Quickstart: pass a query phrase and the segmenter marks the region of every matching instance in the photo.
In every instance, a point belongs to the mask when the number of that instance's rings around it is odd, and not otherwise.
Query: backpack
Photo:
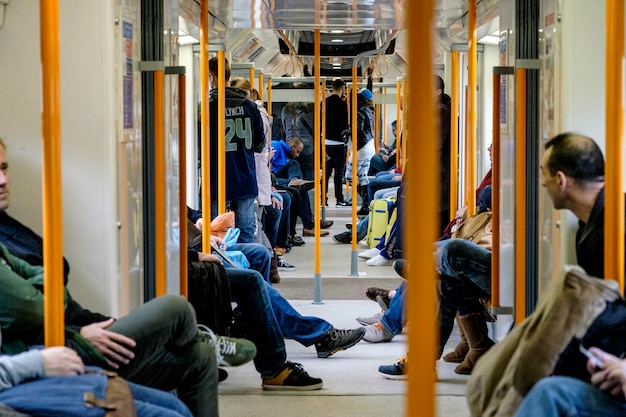
[[[488,210],[466,218],[457,229],[453,231],[451,237],[454,238],[461,238],[471,241],[480,246],[490,250],[492,249],[492,212]]]
[[[223,266],[214,262],[188,261],[188,300],[194,308],[196,313],[197,322],[207,326],[217,334],[224,335],[229,334],[233,319],[230,288],[226,272]]]

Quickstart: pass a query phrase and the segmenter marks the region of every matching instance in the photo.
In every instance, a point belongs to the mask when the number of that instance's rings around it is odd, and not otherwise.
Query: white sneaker
[[[379,254],[366,261],[366,264],[370,266],[383,266],[392,265],[393,261],[382,256],[382,255]]]
[[[381,322],[377,322],[376,324],[365,326],[366,331],[363,340],[371,343],[388,342],[392,340],[394,336],[383,326]]]
[[[357,317],[356,320],[359,323],[364,326],[375,324],[380,321],[384,313],[380,312],[370,317]]]
[[[380,254],[380,250],[375,247],[374,247],[358,254],[358,257],[364,259],[370,259]]]

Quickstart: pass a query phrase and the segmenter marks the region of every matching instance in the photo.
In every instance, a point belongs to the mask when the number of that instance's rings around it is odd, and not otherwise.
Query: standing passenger
[[[262,119],[256,105],[248,97],[246,92],[237,88],[225,87],[225,99],[226,107],[225,111],[226,125],[225,137],[226,167],[226,202],[230,210],[235,212],[235,226],[240,229],[239,242],[246,243],[253,242],[255,230],[255,209],[254,202],[258,193],[254,153],[262,151],[265,145],[265,139]],[[212,217],[217,216],[217,191],[218,177],[217,164],[218,142],[218,88],[213,88],[210,92],[210,141],[211,158],[210,167]],[[213,87],[217,87],[218,75],[218,58],[209,59],[209,78]],[[227,82],[230,77],[230,66],[226,60],[224,76]]]
[[[348,204],[344,201],[343,190],[343,181],[346,165],[346,145],[342,138],[342,133],[348,125],[348,113],[347,104],[345,100],[345,82],[341,79],[335,79],[332,84],[332,93],[326,100],[325,150],[329,158],[326,161],[326,189],[328,195],[328,185],[331,174],[333,174],[334,182],[334,189],[337,206],[345,206]],[[324,204],[328,205],[327,198],[327,194],[324,198]]]

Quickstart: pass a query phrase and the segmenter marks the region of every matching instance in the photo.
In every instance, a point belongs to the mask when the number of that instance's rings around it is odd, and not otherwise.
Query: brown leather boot
[[[461,340],[452,352],[450,352],[443,356],[443,360],[446,362],[455,363],[461,363],[464,361],[465,357],[469,351],[469,346],[462,327],[459,321],[459,317],[458,312],[455,319],[460,332]]]
[[[275,253],[271,259],[270,274],[270,282],[273,283],[279,283],[281,279],[278,272],[277,265],[277,256]]]
[[[459,316],[458,321],[464,331],[469,347],[469,351],[465,357],[464,361],[455,368],[455,373],[460,374],[469,375],[480,357],[495,344],[488,336],[487,324],[482,313],[472,313],[467,315]]]

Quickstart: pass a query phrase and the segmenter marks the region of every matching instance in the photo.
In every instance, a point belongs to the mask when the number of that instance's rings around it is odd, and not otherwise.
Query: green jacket
[[[10,254],[4,245],[0,244],[0,327],[2,331],[2,337],[1,352],[7,354],[16,354],[27,350],[31,346],[44,344],[43,268],[39,266],[34,266]],[[66,345],[76,350],[86,363],[102,366],[104,358],[89,342],[74,331],[66,326]],[[68,291],[64,288],[65,308],[69,297]]]

